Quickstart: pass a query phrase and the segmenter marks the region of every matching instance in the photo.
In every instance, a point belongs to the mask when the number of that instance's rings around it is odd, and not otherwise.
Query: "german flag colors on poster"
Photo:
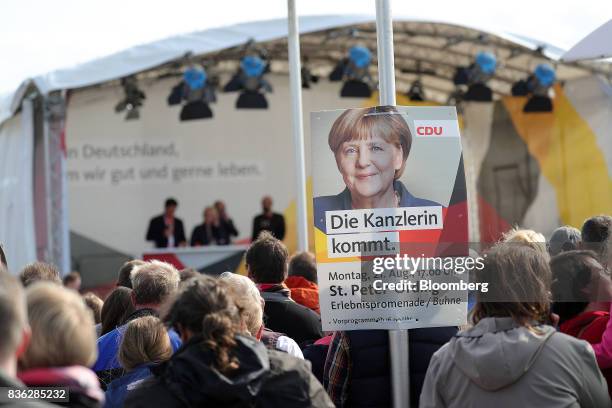
[[[470,286],[468,261],[466,188],[459,127],[455,107],[410,107],[380,106],[367,108],[317,112],[311,113],[315,243],[320,293],[321,316],[324,330],[403,329],[464,324],[467,312],[467,290]]]

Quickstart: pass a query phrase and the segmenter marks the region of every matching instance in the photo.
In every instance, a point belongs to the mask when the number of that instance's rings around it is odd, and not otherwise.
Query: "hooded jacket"
[[[240,363],[240,369],[228,376],[221,373],[212,366],[214,357],[212,352],[202,346],[198,338],[191,339],[167,362],[153,369],[154,378],[145,382],[142,386],[128,393],[124,407],[134,408],[158,406],[169,407],[311,407],[333,408],[331,401],[320,384],[312,374],[308,363],[277,351],[267,349],[263,344],[252,338],[236,336],[237,346],[233,353]]]
[[[530,329],[517,325],[512,318],[484,318],[473,328],[459,333],[433,356],[427,373],[420,400],[420,407],[494,407],[498,408],[517,407],[611,407],[606,383],[599,370],[591,347],[585,342],[555,331],[553,327],[540,324]]]
[[[307,307],[320,315],[319,296],[319,289],[317,284],[309,281],[305,278],[301,276],[289,276],[284,282],[291,292],[291,298],[296,302]]]

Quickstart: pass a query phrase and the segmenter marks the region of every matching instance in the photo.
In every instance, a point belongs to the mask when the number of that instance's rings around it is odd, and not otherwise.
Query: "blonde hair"
[[[517,227],[514,227],[503,234],[501,242],[506,243],[525,244],[525,245],[546,255],[549,260],[549,256],[546,245],[546,239],[543,234],[542,234],[530,229],[521,229]]]
[[[20,367],[24,369],[42,367],[61,367],[75,365],[92,366],[97,357],[96,335],[92,314],[81,297],[75,292],[58,285],[48,282],[38,282],[27,288],[26,292],[28,312],[28,316],[32,332],[31,342],[27,350],[20,358]]]
[[[380,106],[375,107],[353,109],[349,109],[345,111],[337,118],[333,124],[328,137],[328,143],[330,148],[336,157],[343,143],[353,140],[361,140],[371,138],[372,134],[378,134],[388,143],[392,144],[402,149],[403,163],[400,169],[396,170],[394,179],[398,179],[403,173],[408,155],[410,151],[412,142],[412,135],[407,123],[394,106]]]
[[[239,310],[241,319],[249,333],[255,337],[263,324],[263,300],[258,289],[254,283],[247,277],[230,272],[225,272],[221,274],[219,279],[226,282],[228,292],[233,299]]]
[[[128,371],[142,364],[151,362],[156,363],[162,362],[168,360],[172,355],[172,349],[169,337],[166,329],[160,319],[154,316],[146,316],[131,321],[127,324],[120,347],[118,354],[118,359],[122,367]]]
[[[92,313],[94,318],[94,323],[97,324],[101,322],[101,311],[103,307],[104,302],[97,295],[92,292],[88,292],[83,295],[83,299],[85,303]]]

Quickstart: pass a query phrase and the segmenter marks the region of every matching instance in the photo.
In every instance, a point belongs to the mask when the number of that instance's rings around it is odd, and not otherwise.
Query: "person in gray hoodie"
[[[488,292],[479,292],[472,314],[473,327],[459,333],[435,353],[429,365],[420,399],[420,408],[439,407],[459,408],[466,407],[611,407],[606,383],[597,365],[593,351],[588,343],[558,332],[550,325],[555,319],[550,310],[551,271],[544,254],[522,245],[497,244],[487,256],[482,271],[477,272],[476,281],[489,282]]]

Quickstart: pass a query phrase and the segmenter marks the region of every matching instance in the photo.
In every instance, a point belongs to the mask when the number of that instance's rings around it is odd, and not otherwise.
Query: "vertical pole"
[[[379,89],[379,101],[381,105],[396,105],[393,36],[393,30],[390,6],[390,0],[376,0],[376,22]],[[409,357],[409,339],[407,330],[389,330],[390,359],[392,382],[392,393],[393,407],[398,408],[410,407]]]
[[[308,232],[306,198],[306,181],[304,151],[303,116],[302,107],[302,97],[301,68],[298,21],[295,4],[295,0],[288,0],[288,45],[291,99],[292,111],[292,130],[294,141],[294,152],[296,187],[296,197],[298,250],[303,251],[308,250]]]
[[[45,257],[44,261],[54,263],[53,254],[54,256],[53,227],[53,212],[52,208],[53,204],[51,187],[52,163],[51,165],[50,139],[51,135],[49,122],[47,118],[47,96],[43,96],[43,103],[44,114],[43,125],[43,146],[45,167],[44,168],[45,194],[46,232],[47,240],[45,248]]]

